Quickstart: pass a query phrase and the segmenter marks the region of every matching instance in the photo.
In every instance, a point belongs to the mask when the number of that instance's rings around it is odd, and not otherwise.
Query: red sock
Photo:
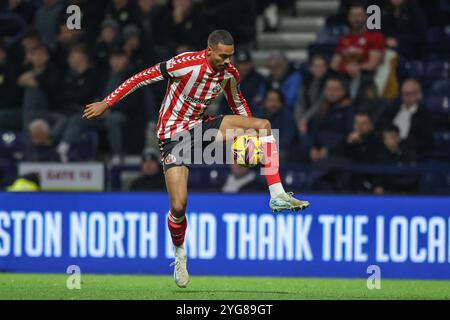
[[[276,144],[276,139],[272,136],[260,137],[261,144],[264,157],[264,162],[262,166],[263,168],[263,174],[265,175],[266,181],[269,186],[276,183],[280,183],[281,181],[279,173],[279,156]]]
[[[171,212],[169,210],[169,214],[167,220],[168,224],[168,228],[170,232],[173,244],[176,246],[180,246],[184,244],[185,234],[187,226],[187,221],[186,217],[180,222],[178,223],[173,221],[180,219],[178,218],[173,217]]]

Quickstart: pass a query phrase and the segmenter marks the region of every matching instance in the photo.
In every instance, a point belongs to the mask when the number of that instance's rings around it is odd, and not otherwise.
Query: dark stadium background
[[[182,303],[190,299],[450,299],[450,212],[450,1],[376,0],[110,0],[0,0],[0,288],[0,299],[177,299]],[[190,168],[186,244],[191,282],[187,291],[176,288],[172,278],[173,247],[167,227],[168,200],[154,128],[167,83],[163,81],[140,88],[113,107],[102,119],[87,121],[81,118],[83,106],[103,98],[132,75],[181,52],[206,49],[207,34],[216,29],[228,29],[234,37],[236,50],[233,60],[241,76],[240,87],[255,116],[269,119],[273,129],[279,129],[280,171],[285,189],[312,203],[306,211],[269,213],[269,192],[259,168],[248,169],[234,165],[195,165]],[[380,8],[381,29],[367,31],[361,39],[348,33],[359,24],[365,25],[364,11],[373,4]],[[209,106],[208,114],[230,114],[230,109],[222,97]],[[81,29],[70,29],[76,22],[77,7],[81,13]],[[354,45],[369,49],[363,53],[354,49]],[[77,278],[82,290],[72,290]]]
[[[165,190],[159,170],[150,168],[146,172],[156,177],[132,182],[139,174],[143,150],[147,148],[144,159],[157,160],[157,143],[153,132],[159,106],[164,94],[165,82],[142,88],[116,106],[108,118],[82,130],[64,156],[58,151],[71,118],[81,115],[82,105],[101,99],[130,75],[183,51],[204,49],[207,32],[219,28],[227,29],[235,36],[236,48],[235,62],[243,75],[241,87],[255,115],[270,119],[274,128],[281,129],[282,177],[291,190],[298,192],[392,193],[448,193],[450,189],[450,128],[449,105],[450,7],[448,1],[408,1],[397,17],[389,1],[355,1],[360,4],[378,4],[382,9],[381,31],[385,39],[397,38],[398,48],[385,48],[392,59],[388,67],[389,81],[382,91],[374,82],[374,72],[365,74],[361,85],[355,87],[349,112],[345,112],[346,129],[333,114],[321,122],[319,111],[305,118],[308,130],[302,132],[300,107],[309,106],[301,96],[313,83],[307,61],[318,54],[330,64],[338,39],[348,31],[347,13],[352,1],[326,1],[328,5],[292,0],[268,1],[245,0],[239,1],[133,1],[129,0],[101,1],[24,0],[8,1],[1,2],[0,29],[0,184],[4,189],[17,178],[17,164],[22,161],[101,161],[107,165],[105,190]],[[401,155],[386,154],[382,147],[382,129],[392,122],[392,113],[401,103],[401,83],[408,78],[418,79],[422,87],[421,109],[407,138],[402,142]],[[191,190],[221,191],[230,171],[228,166],[208,167],[193,168],[190,183]],[[340,145],[351,132],[354,113],[369,111],[375,129],[370,137],[352,145]],[[285,104],[279,110],[271,111],[263,104],[268,87],[280,88]],[[69,30],[66,25],[67,15],[65,8],[72,4],[78,5],[82,11],[81,30]],[[31,143],[28,126],[36,117],[48,122],[50,133],[39,125],[34,135],[44,134],[44,138]],[[320,150],[321,136],[333,135],[334,141],[325,158],[311,149]],[[86,55],[89,67],[83,71],[83,57],[75,54],[73,65],[84,72],[70,70],[68,59],[70,50]],[[231,113],[223,100],[210,108],[210,114]],[[257,180],[240,191],[266,191]],[[329,67],[327,77],[339,77],[348,87],[351,83],[345,74],[336,74]],[[41,66],[31,56],[49,54],[49,60]],[[29,71],[35,69],[35,80],[29,80]],[[179,19],[171,2],[181,9]],[[110,139],[121,140],[115,145],[109,144]],[[320,79],[319,95],[325,79]],[[246,175],[236,169],[235,175]],[[29,116],[35,110],[39,116]],[[284,53],[288,58],[285,66]],[[117,60],[110,63],[111,56]]]

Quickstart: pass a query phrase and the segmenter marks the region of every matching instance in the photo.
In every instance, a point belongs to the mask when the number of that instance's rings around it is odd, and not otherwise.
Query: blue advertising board
[[[190,194],[187,207],[188,227],[186,244],[189,271],[193,275],[290,276],[367,278],[368,266],[377,265],[383,278],[426,279],[450,279],[450,197],[358,196],[311,195],[306,197],[311,203],[311,207],[300,212],[271,213],[268,208],[269,195]],[[31,272],[64,273],[69,265],[78,265],[83,273],[128,274],[171,274],[172,269],[169,265],[173,259],[171,241],[166,225],[169,198],[164,193],[0,193],[0,272]]]

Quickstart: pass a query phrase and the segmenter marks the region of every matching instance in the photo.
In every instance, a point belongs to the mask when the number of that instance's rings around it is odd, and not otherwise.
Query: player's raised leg
[[[165,171],[165,180],[170,202],[170,210],[167,219],[168,227],[174,247],[174,254],[175,260],[172,265],[174,266],[174,280],[177,286],[184,288],[186,287],[189,281],[189,275],[187,269],[187,257],[184,248],[184,242],[187,225],[187,220],[185,216],[185,212],[187,201],[187,185],[189,169],[184,166],[176,166],[170,168]]]
[[[231,131],[240,129],[246,131],[250,129],[255,130],[260,139],[264,156],[263,170],[269,190],[271,198],[269,205],[272,211],[277,212],[284,210],[291,210],[295,211],[307,208],[309,205],[309,201],[302,201],[294,198],[292,193],[288,193],[284,191],[279,173],[279,156],[275,138],[272,134],[272,130],[270,122],[265,119],[256,118],[237,115],[227,115],[224,118],[219,129],[220,133],[218,140],[225,140],[234,139],[235,135],[229,133]]]

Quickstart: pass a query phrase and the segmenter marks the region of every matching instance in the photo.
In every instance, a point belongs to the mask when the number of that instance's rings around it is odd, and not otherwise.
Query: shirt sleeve
[[[241,115],[251,117],[252,115],[248,104],[243,96],[239,86],[239,75],[237,74],[230,78],[226,84],[224,89],[226,98],[229,105],[233,113],[237,115]]]
[[[106,102],[110,108],[119,101],[139,88],[165,79],[160,69],[161,64],[157,64],[152,67],[142,71],[136,74],[129,78],[118,87],[105,98],[102,101]]]

